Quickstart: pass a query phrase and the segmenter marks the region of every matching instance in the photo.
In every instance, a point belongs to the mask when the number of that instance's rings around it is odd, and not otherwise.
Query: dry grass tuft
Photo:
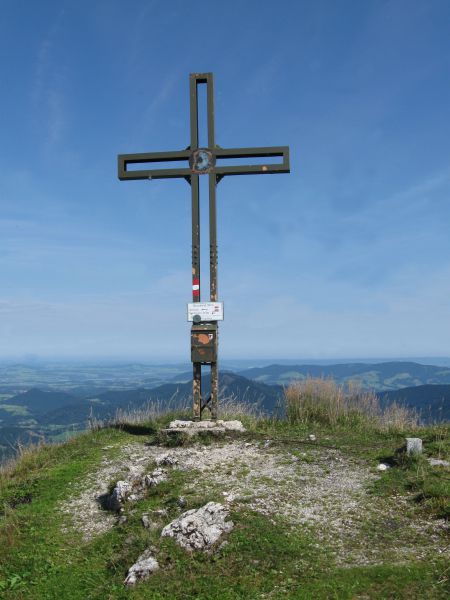
[[[16,472],[26,472],[35,466],[36,462],[42,460],[43,456],[42,449],[48,447],[48,444],[41,439],[38,443],[34,443],[26,445],[19,443],[14,447],[15,454],[0,465],[0,485],[1,483],[1,478],[5,478]]]
[[[174,394],[168,401],[152,400],[141,406],[126,409],[118,408],[115,414],[111,419],[105,420],[98,420],[91,416],[89,419],[89,429],[94,430],[110,427],[119,428],[127,426],[133,426],[146,425],[166,421],[170,418],[189,418],[190,405],[186,402],[180,402]]]
[[[192,405],[190,399],[180,403],[175,394],[169,401],[152,401],[143,406],[126,409],[118,409],[113,418],[105,421],[96,419],[92,415],[89,419],[89,429],[98,430],[107,427],[119,428],[129,426],[136,426],[152,424],[165,424],[168,420],[179,419],[192,420]],[[264,416],[258,403],[250,403],[233,394],[219,397],[219,418],[229,420],[239,419],[254,424]],[[211,417],[207,408],[202,415],[203,420]]]
[[[258,402],[254,403],[246,402],[245,399],[240,399],[234,394],[233,394],[219,398],[219,418],[226,420],[240,420],[246,422],[247,425],[251,423],[254,424],[265,416]]]
[[[371,426],[381,430],[403,431],[418,428],[418,416],[416,412],[395,403],[383,408],[375,393],[359,390],[352,386],[346,386],[338,385],[333,379],[309,378],[304,381],[292,383],[285,390],[285,401],[286,417],[290,423],[316,423],[334,427],[338,425],[357,426]]]

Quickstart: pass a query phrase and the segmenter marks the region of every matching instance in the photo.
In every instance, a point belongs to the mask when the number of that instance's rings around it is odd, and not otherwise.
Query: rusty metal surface
[[[199,175],[209,175],[209,234],[210,256],[210,302],[218,301],[218,267],[217,232],[216,188],[219,181],[224,177],[230,175],[273,174],[290,172],[289,148],[287,146],[235,148],[223,149],[215,143],[214,96],[214,82],[212,73],[192,73],[189,78],[190,116],[190,144],[187,149],[179,151],[157,152],[133,154],[122,154],[118,156],[118,176],[120,180],[158,179],[165,178],[185,178],[191,186],[192,216],[192,294],[193,302],[201,302],[200,224]],[[203,411],[207,406],[213,419],[217,418],[218,404],[218,324],[209,322],[193,325],[191,331],[191,357],[193,364],[193,409],[194,419],[200,419]],[[207,123],[208,148],[199,148],[199,122],[198,85],[206,85]],[[202,364],[211,365],[211,394],[205,402],[202,397]],[[264,160],[259,164],[245,164],[245,159],[282,158],[279,162]],[[243,165],[227,165],[222,163],[228,159],[243,159]],[[159,165],[151,168],[152,163],[165,163],[183,163],[161,169]],[[133,165],[148,165],[138,170],[132,168]]]
[[[201,390],[201,364],[195,362],[193,365],[193,420],[200,420],[201,418],[202,407]]]
[[[193,173],[201,175],[206,174],[213,172],[215,165],[215,158],[214,153],[207,149],[199,148],[191,153],[189,161],[190,168]]]
[[[201,324],[194,324],[191,329],[191,359],[193,363],[209,364],[217,361],[217,333],[218,329],[216,323],[205,323]]]
[[[218,263],[217,240],[217,231],[216,188],[217,184],[215,175],[211,174],[209,177],[209,230],[210,252],[210,301],[214,302],[218,300]]]
[[[199,179],[197,175],[193,175],[191,178],[191,193],[192,215],[192,302],[199,302],[201,299],[200,259],[200,214],[199,191]],[[198,290],[194,289],[198,284]]]
[[[204,148],[195,148],[190,150],[150,153],[128,154],[118,155],[118,176],[120,180],[160,179],[165,178],[189,178],[193,174],[214,174],[219,178],[230,175],[268,174],[290,173],[289,147],[268,147],[256,148],[224,149],[216,147]],[[267,160],[267,164],[248,164],[228,166],[217,164],[217,160],[243,158],[273,158],[281,157],[283,161],[275,164]],[[166,162],[189,162],[189,167],[158,169],[127,170],[130,165]],[[205,160],[207,168],[200,168],[199,159]],[[193,136],[198,144],[198,134]]]

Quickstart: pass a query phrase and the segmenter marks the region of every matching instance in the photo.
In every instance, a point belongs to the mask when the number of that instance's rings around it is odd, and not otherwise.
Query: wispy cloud
[[[34,109],[35,119],[38,127],[43,128],[45,132],[43,138],[44,145],[47,150],[57,146],[62,141],[67,124],[66,112],[64,106],[64,89],[65,71],[64,66],[59,62],[61,57],[57,57],[57,39],[61,32],[66,9],[62,7],[56,15],[47,34],[42,40],[38,49],[31,91],[31,99]]]
[[[161,83],[158,83],[158,92],[152,96],[144,115],[144,122],[145,126],[149,126],[153,124],[159,113],[161,108],[166,104],[172,93],[179,78],[178,72],[171,72],[166,75]]]
[[[279,51],[273,54],[269,59],[262,63],[252,71],[247,80],[245,81],[244,90],[247,95],[257,98],[268,93],[273,88],[274,82],[277,78],[277,73],[280,73],[282,62],[282,52]]]

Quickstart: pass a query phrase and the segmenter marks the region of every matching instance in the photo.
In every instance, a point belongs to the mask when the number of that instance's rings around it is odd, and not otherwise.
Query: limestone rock
[[[381,471],[385,471],[389,469],[390,467],[390,466],[384,463],[379,463],[377,467],[377,470]]]
[[[230,503],[236,500],[237,500],[238,496],[235,492],[231,491],[229,492],[225,491],[221,493],[224,497],[224,500],[228,503]]]
[[[187,505],[188,504],[186,498],[183,496],[179,496],[177,500],[177,505],[181,508],[185,508]]]
[[[118,481],[109,497],[107,499],[106,503],[106,507],[110,510],[115,512],[119,511],[122,505],[128,498],[132,491],[132,486],[129,482],[123,481]]]
[[[157,466],[174,466],[178,464],[178,459],[174,456],[170,454],[166,454],[156,458],[156,462]]]
[[[141,521],[144,528],[149,529],[151,526],[151,522],[147,514],[143,514],[141,518]]]
[[[124,584],[128,586],[133,586],[140,580],[146,580],[154,572],[159,569],[159,565],[156,559],[154,558],[152,549],[147,549],[141,554],[136,562],[129,568]]]
[[[156,468],[151,474],[152,475],[147,475],[145,476],[143,481],[145,486],[148,487],[152,487],[157,485],[163,481],[164,481],[168,478],[167,477],[164,470],[160,468]]]
[[[180,420],[173,420],[175,421],[171,421],[168,428],[171,429],[185,429],[193,427],[196,423],[194,421]]]
[[[224,522],[229,512],[223,505],[214,502],[210,502],[198,509],[189,510],[167,525],[162,531],[161,536],[173,537],[179,545],[189,551],[198,550],[207,550],[220,538],[222,534],[231,531],[234,525],[231,521]]]
[[[245,432],[246,431],[241,421],[237,420],[227,421],[218,420],[220,421],[217,421],[218,426],[224,427],[226,430],[231,431]]]
[[[431,466],[441,466],[448,467],[450,466],[450,462],[442,459],[428,458],[427,460]]]
[[[230,421],[219,420],[191,421],[176,420],[169,423],[168,430],[178,430],[180,429],[189,432],[189,430],[195,431],[212,430],[210,431],[219,430],[243,432],[246,431],[241,421],[236,420]]]
[[[422,453],[422,439],[420,438],[406,438],[406,449],[407,455],[420,454]]]
[[[116,512],[121,511],[123,504],[128,501],[132,502],[140,499],[144,494],[146,488],[155,486],[167,479],[166,473],[162,468],[157,468],[149,475],[139,478],[135,478],[131,481],[118,481],[113,490],[104,500],[104,507],[109,510]]]
[[[143,526],[145,529],[154,530],[159,528],[158,524],[149,518],[148,514],[144,513],[141,518],[141,522]]]

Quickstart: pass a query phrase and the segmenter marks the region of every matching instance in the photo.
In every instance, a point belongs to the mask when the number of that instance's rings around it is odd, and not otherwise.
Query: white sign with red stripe
[[[194,320],[194,316],[198,315],[201,321],[220,321],[224,319],[224,315],[223,302],[197,302],[193,303],[187,303],[187,320],[192,322]]]

